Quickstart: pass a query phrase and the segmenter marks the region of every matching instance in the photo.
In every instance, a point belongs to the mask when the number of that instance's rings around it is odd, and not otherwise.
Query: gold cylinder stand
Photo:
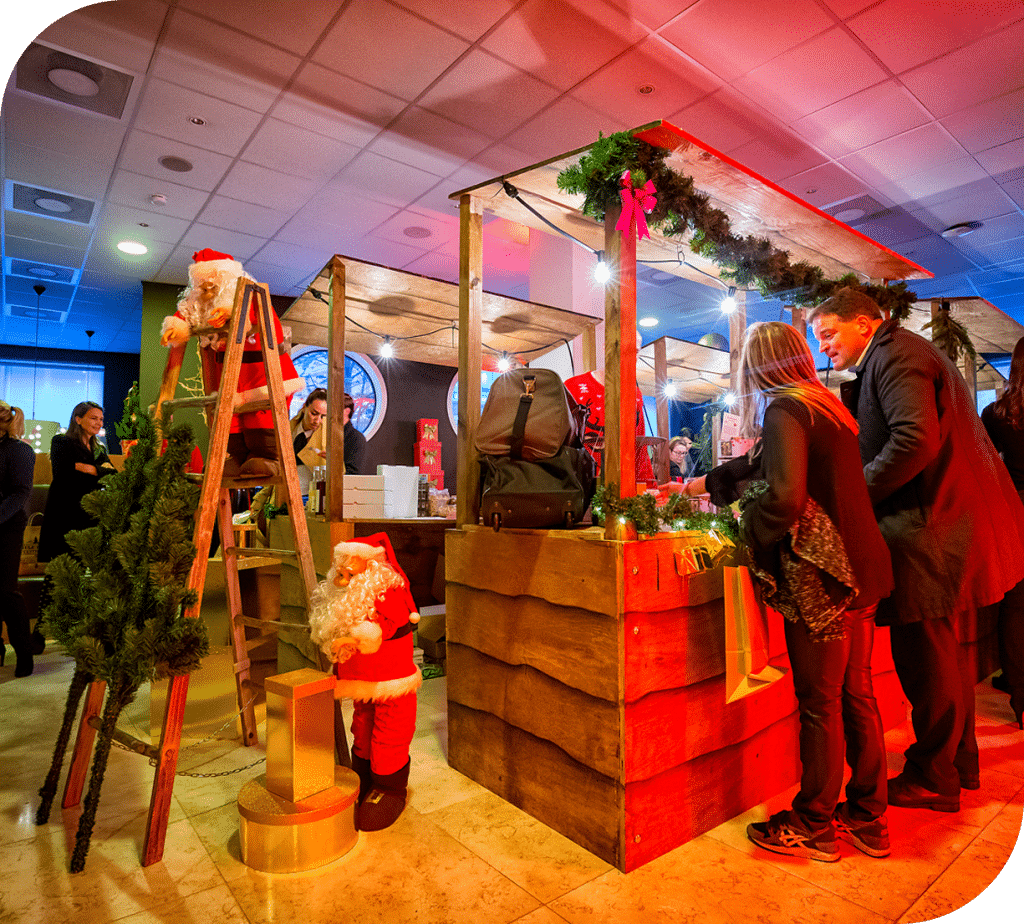
[[[345,855],[357,841],[353,814],[360,782],[352,770],[334,764],[334,677],[306,668],[266,679],[268,773],[243,785],[237,801],[240,818],[240,841],[243,863],[257,870],[276,873],[296,872],[320,867]]]

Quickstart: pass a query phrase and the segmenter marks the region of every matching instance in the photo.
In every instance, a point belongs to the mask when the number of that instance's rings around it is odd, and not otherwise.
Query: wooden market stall
[[[656,233],[641,241],[615,230],[619,209],[610,209],[602,226],[580,214],[581,197],[560,193],[555,179],[585,148],[452,195],[461,208],[460,380],[470,386],[459,391],[459,526],[446,537],[449,762],[456,768],[624,871],[632,870],[791,785],[798,777],[796,704],[789,675],[752,695],[726,702],[726,641],[723,569],[690,573],[683,563],[692,535],[681,533],[629,539],[612,521],[603,529],[493,531],[478,524],[478,468],[474,444],[480,409],[478,382],[483,301],[482,216],[485,209],[549,234],[548,221],[604,254],[613,276],[605,291],[605,485],[617,485],[622,498],[634,494],[633,402],[619,399],[637,389],[635,262],[657,259],[669,272],[714,285],[719,269]],[[852,271],[870,281],[927,276],[926,272],[663,121],[633,132],[651,143],[671,150],[668,166],[693,177],[695,186],[728,214],[736,234],[757,234],[836,278]],[[887,630],[879,630],[874,664],[876,691],[887,728],[905,719],[905,703],[888,654]],[[731,350],[735,354],[745,323],[742,309],[733,314]],[[663,341],[657,365],[666,367],[674,347]],[[769,645],[773,664],[786,665],[777,640]],[[736,369],[735,356],[727,366],[709,364],[715,377]],[[525,210],[512,189],[542,217]]]
[[[291,330],[291,342],[328,349],[328,414],[326,439],[328,458],[343,458],[344,352],[377,353],[384,333],[400,343],[403,359],[455,368],[459,366],[458,324],[459,286],[447,282],[335,254],[281,317]],[[344,502],[344,471],[340,466],[328,469],[325,516],[308,518],[316,570],[326,572],[331,547],[337,542],[386,531],[410,581],[417,604],[433,603],[434,568],[444,551],[444,532],[455,524],[445,518],[369,519],[347,515]],[[482,342],[492,353],[527,354],[561,340],[582,336],[587,345],[583,352],[593,354],[595,319],[529,301],[482,293]],[[300,587],[284,565],[281,595],[282,611],[300,620],[305,606]],[[476,384],[479,401],[479,371]]]

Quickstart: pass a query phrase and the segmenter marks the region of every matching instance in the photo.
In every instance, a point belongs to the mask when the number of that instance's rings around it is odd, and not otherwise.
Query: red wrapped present
[[[438,432],[438,419],[417,419],[417,442],[428,441],[436,441],[439,439]]]
[[[441,443],[435,440],[421,440],[414,444],[413,451],[413,463],[419,468],[421,473],[432,473],[440,470],[441,464]]]

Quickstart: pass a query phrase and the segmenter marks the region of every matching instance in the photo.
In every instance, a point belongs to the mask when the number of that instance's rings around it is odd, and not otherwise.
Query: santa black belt
[[[242,352],[242,363],[262,362],[263,358],[263,353],[259,350],[247,350]],[[215,352],[215,361],[223,365],[225,353],[221,352]],[[278,353],[282,352],[279,346]]]
[[[391,638],[392,640],[400,638],[411,633],[414,629],[414,625],[410,622],[405,624],[399,629],[395,633]]]

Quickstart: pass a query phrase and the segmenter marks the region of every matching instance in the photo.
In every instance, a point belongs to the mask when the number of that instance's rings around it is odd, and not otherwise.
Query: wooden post
[[[328,520],[333,522],[343,519],[344,439],[345,350],[346,294],[346,265],[335,255],[330,264],[331,268],[328,323],[328,415],[326,441],[328,472],[325,511]]]
[[[592,327],[584,332],[581,336],[582,372],[596,371],[597,367],[597,355],[596,328]]]
[[[786,306],[791,310],[792,316],[792,325],[806,340],[807,332],[807,326],[805,314],[805,310],[801,307],[795,306]]]
[[[965,352],[961,359],[961,370],[968,388],[976,405],[977,403],[977,365],[976,358]]]
[[[618,483],[620,497],[627,498],[636,494],[635,466],[636,338],[636,241],[634,232],[621,232],[615,229],[622,207],[616,204],[605,212],[605,261],[610,271],[610,277],[605,289],[605,419],[604,484]],[[614,533],[614,524],[606,523],[606,535]]]
[[[481,337],[482,279],[482,202],[468,193],[460,197],[460,292],[459,315],[459,353],[457,509],[456,525],[477,524],[479,517],[479,468],[475,444],[481,409]]]
[[[667,364],[667,349],[665,337],[660,337],[654,344],[656,415],[657,436],[669,439],[669,400],[666,394],[666,387],[668,383]]]
[[[736,306],[729,316],[730,381],[730,389],[733,395],[738,399],[738,403],[733,410],[738,413],[742,403],[745,399],[742,395],[742,386],[738,378],[742,347],[746,328],[745,291],[737,291],[735,294]]]

